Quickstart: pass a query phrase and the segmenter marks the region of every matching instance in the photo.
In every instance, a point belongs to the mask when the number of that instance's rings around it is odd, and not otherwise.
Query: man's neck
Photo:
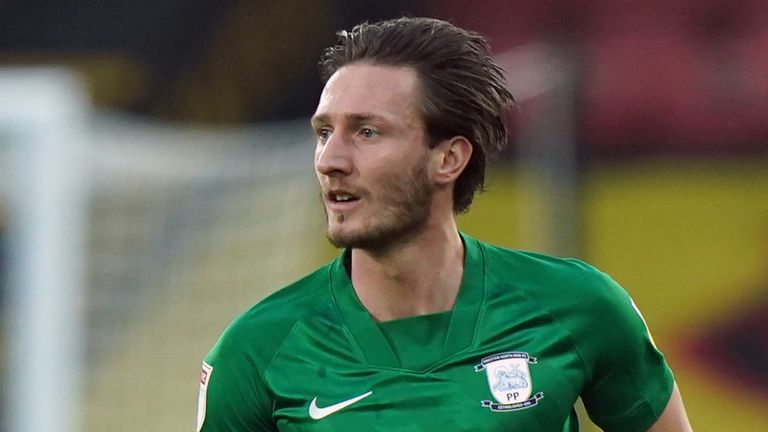
[[[393,248],[383,255],[375,255],[360,249],[352,249],[351,280],[358,298],[376,320],[387,321],[411,316],[431,314],[452,309],[460,287],[464,269],[464,247],[454,222],[441,227],[429,227],[408,242]]]

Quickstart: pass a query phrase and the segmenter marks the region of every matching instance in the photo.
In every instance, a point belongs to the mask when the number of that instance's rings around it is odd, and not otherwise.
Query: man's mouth
[[[325,194],[326,200],[331,203],[349,203],[357,201],[361,198],[360,197],[350,192],[342,190],[331,190]]]

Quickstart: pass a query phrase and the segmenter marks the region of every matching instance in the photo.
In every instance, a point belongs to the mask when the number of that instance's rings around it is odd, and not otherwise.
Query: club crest
[[[489,400],[482,400],[481,405],[495,411],[503,412],[524,409],[536,405],[543,396],[543,392],[533,393],[533,385],[529,365],[537,364],[537,359],[523,352],[507,352],[492,355],[482,359],[480,364],[474,367],[475,372],[485,371],[490,391],[497,402]]]

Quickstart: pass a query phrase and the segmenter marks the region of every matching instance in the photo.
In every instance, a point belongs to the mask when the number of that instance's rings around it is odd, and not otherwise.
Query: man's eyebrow
[[[375,114],[371,113],[356,113],[352,114],[343,115],[346,119],[355,123],[362,123],[370,121],[386,121],[386,118],[380,115]],[[319,125],[328,124],[330,121],[330,116],[323,114],[319,114],[311,117],[311,125],[314,127],[318,127]]]
[[[319,114],[321,115],[315,115],[311,118],[310,122],[312,127],[317,127],[320,125],[329,123],[328,122],[328,116],[323,114]]]
[[[353,114],[348,116],[346,116],[357,123],[361,123],[374,120],[385,120],[382,116],[370,113],[361,113],[357,114]]]

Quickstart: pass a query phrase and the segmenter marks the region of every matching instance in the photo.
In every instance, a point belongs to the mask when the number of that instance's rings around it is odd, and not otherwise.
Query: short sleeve
[[[198,407],[198,432],[225,432],[236,431],[251,432],[272,431],[276,430],[272,421],[271,409],[272,403],[261,375],[256,357],[242,343],[235,325],[232,325],[222,336],[205,358],[202,369]]]
[[[647,431],[663,413],[673,390],[674,378],[663,356],[654,343],[643,318],[626,291],[605,274],[596,272],[594,298],[590,302],[588,323],[585,327],[587,331],[581,335],[577,343],[584,357],[591,378],[582,394],[583,402],[591,419],[606,432],[624,432]]]

